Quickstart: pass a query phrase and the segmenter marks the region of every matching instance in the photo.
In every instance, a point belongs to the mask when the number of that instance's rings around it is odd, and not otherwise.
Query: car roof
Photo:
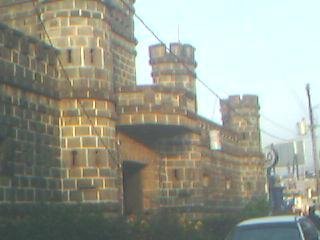
[[[286,215],[284,216],[272,216],[257,218],[249,219],[241,222],[236,226],[247,226],[257,224],[264,224],[283,223],[293,223],[304,217],[290,215]]]

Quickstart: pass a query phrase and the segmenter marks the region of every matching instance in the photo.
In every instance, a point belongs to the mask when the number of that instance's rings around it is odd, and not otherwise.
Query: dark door
[[[143,196],[141,176],[141,171],[144,166],[144,165],[134,162],[125,161],[123,165],[123,188],[124,198],[123,202],[124,206],[124,212],[126,215],[135,214],[142,212],[143,208]]]

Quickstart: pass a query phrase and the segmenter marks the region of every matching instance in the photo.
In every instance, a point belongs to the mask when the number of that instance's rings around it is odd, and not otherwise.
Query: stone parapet
[[[57,59],[58,51],[50,46],[32,37],[29,37],[18,31],[10,29],[9,27],[3,24],[0,24],[0,72],[2,73],[2,77],[0,77],[0,83],[4,83],[18,87],[26,90],[56,98],[58,97],[57,90],[57,83],[56,79],[58,75],[57,66]]]

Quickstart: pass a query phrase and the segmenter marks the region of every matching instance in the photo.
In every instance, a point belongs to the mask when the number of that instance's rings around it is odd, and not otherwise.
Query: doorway
[[[125,215],[138,214],[142,212],[143,210],[143,197],[142,182],[141,171],[144,167],[145,165],[135,162],[129,161],[125,161],[123,164],[123,201],[124,213]]]

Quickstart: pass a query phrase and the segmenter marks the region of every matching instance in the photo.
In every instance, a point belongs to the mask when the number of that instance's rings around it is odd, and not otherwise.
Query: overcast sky
[[[196,70],[198,77],[223,98],[235,94],[255,94],[259,96],[261,111],[261,124],[263,145],[280,142],[291,139],[297,136],[296,123],[303,118],[308,118],[307,99],[305,88],[306,84],[310,82],[313,105],[317,106],[320,102],[320,4],[320,0],[160,0],[137,0],[135,6],[136,12],[155,33],[166,43],[181,41],[193,45],[196,49],[196,59],[198,66]],[[148,61],[148,46],[159,42],[135,19],[136,37],[139,42],[137,49],[137,84],[145,84],[152,83]],[[221,117],[219,111],[219,100],[205,88],[201,84],[197,84],[199,114],[219,123]],[[320,117],[320,107],[315,109],[316,118]],[[269,137],[266,133],[273,135],[278,138]]]

